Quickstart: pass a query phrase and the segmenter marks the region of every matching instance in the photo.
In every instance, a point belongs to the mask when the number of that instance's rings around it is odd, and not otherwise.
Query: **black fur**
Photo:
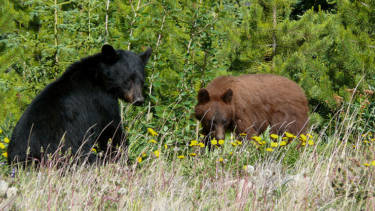
[[[90,151],[96,141],[103,150],[107,148],[108,139],[112,137],[112,146],[126,145],[124,134],[122,130],[118,98],[136,104],[141,104],[143,100],[142,90],[145,76],[144,67],[151,53],[151,48],[139,55],[128,51],[115,50],[109,45],[103,45],[102,52],[83,59],[71,65],[60,78],[47,86],[32,102],[25,111],[14,129],[8,149],[8,162],[23,162],[32,159],[39,159],[46,158],[46,155],[55,153],[62,139],[62,153],[70,149],[73,155],[88,156],[88,161],[93,162],[97,160],[97,156]]]

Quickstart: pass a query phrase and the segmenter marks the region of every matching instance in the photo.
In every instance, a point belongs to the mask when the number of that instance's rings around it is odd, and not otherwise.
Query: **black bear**
[[[202,122],[203,132],[206,136],[212,135],[218,140],[225,138],[225,132],[231,130],[235,130],[237,134],[245,132],[248,136],[257,135],[265,131],[269,125],[271,132],[280,134],[286,131],[296,134],[302,133],[306,131],[308,120],[308,102],[303,90],[294,82],[284,77],[268,74],[251,74],[234,77],[235,76],[222,76],[215,79],[204,88],[200,89],[198,95],[198,103],[195,107],[195,117]],[[208,142],[208,137],[204,140]]]
[[[48,154],[54,154],[58,150],[62,152],[69,151],[81,159],[87,159],[91,163],[99,159],[91,150],[96,142],[101,149],[107,149],[108,141],[111,137],[112,141],[111,146],[126,145],[125,138],[121,125],[120,111],[118,103],[118,98],[139,106],[145,101],[142,93],[145,76],[144,68],[152,52],[150,48],[139,55],[129,51],[115,50],[111,45],[104,45],[99,53],[85,58],[72,64],[57,80],[47,86],[31,103],[21,117],[14,129],[8,148],[8,163],[46,159]]]

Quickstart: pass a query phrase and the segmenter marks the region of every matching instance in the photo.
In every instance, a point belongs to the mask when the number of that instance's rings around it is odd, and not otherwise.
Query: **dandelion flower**
[[[280,146],[284,146],[288,143],[285,141],[281,141],[279,145]]]
[[[312,146],[313,144],[314,146],[314,141],[312,140],[308,140],[308,145]]]
[[[245,133],[240,133],[240,136],[247,136],[247,134]]]
[[[154,154],[156,158],[158,158],[160,154],[161,153],[157,150],[153,152],[155,153]]]
[[[286,137],[291,138],[295,138],[296,136],[291,133],[287,132],[285,132]]]
[[[148,143],[152,143],[156,144],[158,142],[154,139],[152,139],[148,141],[150,142]]]
[[[278,143],[276,142],[271,142],[271,147],[278,147]]]
[[[219,145],[224,145],[225,141],[221,139],[218,141]]]
[[[302,135],[301,133],[300,138],[302,141],[307,141],[307,137],[303,134]]]
[[[306,146],[306,142],[302,142],[302,146]]]
[[[201,142],[200,141],[199,146],[202,148],[206,147],[205,146],[205,144]]]
[[[9,143],[10,141],[6,136],[3,141],[6,143]],[[1,134],[1,133],[0,132],[0,134]]]
[[[253,136],[252,139],[258,142],[260,142],[262,138],[258,136]]]
[[[216,139],[212,139],[211,142],[212,145],[217,145],[217,140]]]
[[[92,148],[91,151],[95,153],[97,152],[95,148]]]
[[[275,150],[271,148],[266,148],[266,151],[271,152]]]
[[[372,164],[370,165],[375,166],[375,160],[370,163]]]
[[[262,141],[261,144],[261,145],[265,145],[266,143],[266,141]]]
[[[278,135],[276,134],[272,134],[269,136],[273,139],[278,139]]]
[[[0,149],[5,149],[7,147],[2,143],[0,143]]]
[[[138,163],[141,163],[143,159],[141,158],[143,157],[138,157],[137,160]]]
[[[221,156],[218,160],[219,162],[223,162],[224,160]]]
[[[152,136],[156,136],[159,134],[156,132],[151,128],[147,128],[147,130],[151,135]]]
[[[236,140],[237,145],[242,145],[242,141]]]
[[[196,153],[190,153],[189,155],[193,157],[197,155]]]
[[[198,141],[196,140],[192,140],[190,144],[190,146],[194,146],[198,145]]]
[[[369,166],[371,165],[368,163],[364,163],[363,165],[368,167]]]
[[[164,148],[167,149],[168,149],[168,145],[166,144],[164,144]]]
[[[186,157],[184,155],[180,155],[176,157],[180,159],[182,159]]]
[[[2,153],[2,156],[6,158],[8,157],[8,153],[7,152],[3,152],[5,153]]]

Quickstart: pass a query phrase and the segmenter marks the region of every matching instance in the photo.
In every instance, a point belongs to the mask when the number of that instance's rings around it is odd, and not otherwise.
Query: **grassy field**
[[[324,129],[299,137],[288,134],[278,137],[266,133],[259,137],[241,138],[237,140],[228,135],[227,141],[217,141],[214,151],[209,151],[198,141],[191,141],[183,145],[164,144],[176,142],[172,132],[165,135],[149,128],[146,136],[131,136],[131,144],[147,140],[147,144],[139,154],[129,153],[129,157],[122,156],[118,162],[101,165],[84,165],[66,164],[57,168],[55,162],[47,162],[38,169],[33,168],[15,171],[3,164],[0,185],[0,210],[42,210],[46,209],[57,210],[108,210],[209,210],[214,209],[237,210],[307,210],[311,209],[334,210],[370,210],[375,207],[374,188],[375,156],[374,151],[375,137],[370,133],[359,132],[358,127],[361,117],[348,110],[341,110],[342,119],[335,125],[331,125],[334,131],[329,133]]]

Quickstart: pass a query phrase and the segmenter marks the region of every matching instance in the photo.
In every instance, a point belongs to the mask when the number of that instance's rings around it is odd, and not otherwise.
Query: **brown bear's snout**
[[[224,125],[216,125],[215,128],[215,139],[220,140],[224,140],[225,138],[225,130]]]

